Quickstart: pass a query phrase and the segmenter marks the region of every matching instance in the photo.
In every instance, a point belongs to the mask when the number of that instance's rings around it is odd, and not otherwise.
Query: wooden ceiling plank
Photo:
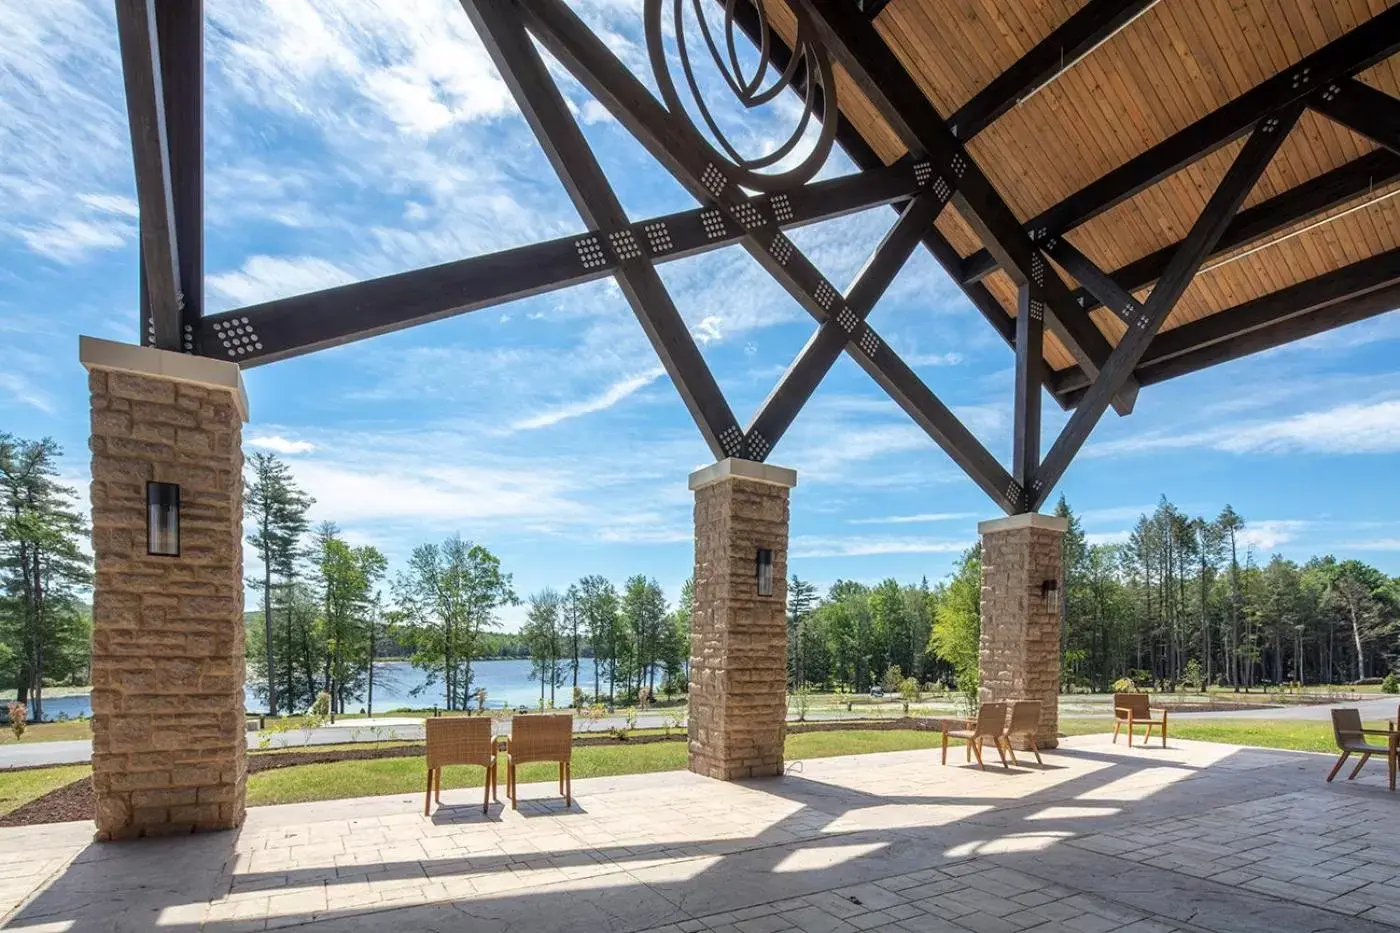
[[[1244,134],[1262,114],[1273,112],[1309,96],[1328,83],[1352,75],[1400,51],[1400,6],[1392,7],[1249,90],[1088,185],[1025,224],[1030,231],[1061,234],[1080,225]],[[977,281],[997,260],[987,249],[968,258],[965,281]]]
[[[928,156],[940,174],[953,181],[955,203],[990,247],[997,251],[1002,262],[1021,282],[1034,281],[1043,291],[1051,313],[1046,325],[1068,346],[1081,366],[1096,374],[1112,352],[1104,336],[1081,311],[1072,305],[1068,289],[1045,261],[1018,220],[906,70],[900,64],[871,25],[846,6],[798,0],[822,33],[829,49],[909,147]],[[1136,390],[1129,374],[1111,402],[1121,415],[1130,412]]]
[[[1029,495],[1029,508],[1036,509],[1043,503],[1108,407],[1121,381],[1132,373],[1148,346],[1208,256],[1302,112],[1301,105],[1294,104],[1285,114],[1260,120],[1179,248],[1124,340],[1120,342],[1042,462]]]
[[[970,139],[980,133],[1013,107],[1064,72],[1076,62],[1140,15],[1158,0],[1091,0],[1078,11],[953,113],[948,120],[951,131],[961,139]]]
[[[1285,228],[1360,197],[1374,189],[1400,177],[1400,157],[1386,151],[1376,151],[1253,207],[1241,211],[1226,230],[1211,258],[1259,241]],[[1165,268],[1179,243],[1158,250],[1109,273],[1110,277],[1123,288],[1132,291],[1155,282]],[[1075,292],[1076,301],[1088,310],[1103,304],[1085,288]]]

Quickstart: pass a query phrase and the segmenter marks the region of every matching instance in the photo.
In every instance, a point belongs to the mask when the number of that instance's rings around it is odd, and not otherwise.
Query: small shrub
[[[797,715],[799,722],[803,722],[810,707],[810,690],[805,684],[796,690],[791,696],[791,706],[793,710]]]
[[[478,688],[476,692],[476,696],[478,703],[478,712],[483,713],[485,712],[488,693],[485,688]]]
[[[28,710],[26,704],[16,701],[8,703],[8,710],[10,726],[15,736],[16,741],[20,741],[27,727]]]
[[[671,710],[665,715],[664,720],[665,734],[669,736],[672,729],[679,730],[685,717],[685,711],[681,708],[676,708]]]
[[[891,665],[885,673],[880,685],[886,694],[893,694],[899,691],[901,684],[904,680],[904,676],[899,665]]]
[[[1182,674],[1182,683],[1196,692],[1200,692],[1203,688],[1205,677],[1201,665],[1197,659],[1193,658],[1188,661]]]
[[[581,710],[584,705],[584,691],[579,687],[576,686],[572,688],[572,704],[574,709]]]
[[[1130,677],[1124,677],[1115,681],[1112,688],[1114,693],[1124,693],[1137,692],[1138,687],[1135,681]]]
[[[921,696],[921,688],[916,678],[912,677],[908,677],[901,681],[898,686],[898,691],[905,701],[906,711],[907,712],[908,703],[918,701]]]
[[[1397,680],[1395,673],[1391,672],[1386,675],[1381,684],[1381,691],[1388,694],[1395,694],[1400,693],[1400,680]]]

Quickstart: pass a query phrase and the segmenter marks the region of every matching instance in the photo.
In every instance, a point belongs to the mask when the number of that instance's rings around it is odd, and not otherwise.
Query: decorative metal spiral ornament
[[[645,31],[651,66],[665,105],[690,142],[725,168],[725,174],[738,185],[755,191],[772,192],[790,189],[808,182],[824,164],[834,144],[836,120],[826,118],[835,111],[835,82],[830,58],[803,10],[795,9],[797,32],[790,59],[780,72],[772,62],[773,31],[761,0],[724,0],[723,50],[721,49],[701,7],[702,0],[691,0],[705,46],[732,93],[748,110],[768,104],[789,88],[795,88],[804,99],[802,114],[790,136],[766,155],[749,158],[740,153],[721,129],[700,91],[686,38],[685,0],[671,0],[677,56],[694,105],[720,151],[694,123],[675,88],[663,38],[664,0],[645,0]],[[759,35],[758,60],[751,74],[745,74],[738,57],[736,3],[751,3],[757,15]],[[788,157],[804,139],[815,115],[821,127],[811,151],[796,166],[780,172],[765,171]],[[770,69],[777,75],[765,86]]]

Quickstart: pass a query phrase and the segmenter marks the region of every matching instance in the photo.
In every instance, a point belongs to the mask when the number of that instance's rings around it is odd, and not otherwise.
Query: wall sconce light
[[[179,513],[180,509],[180,488],[178,484],[155,482],[147,482],[147,519],[148,555],[180,557]]]
[[[1041,587],[1042,598],[1046,603],[1047,609],[1054,614],[1059,614],[1059,600],[1060,598],[1058,580],[1054,579],[1047,579],[1042,582]]]
[[[756,555],[756,570],[757,592],[758,596],[773,596],[773,553],[771,549],[759,548]]]

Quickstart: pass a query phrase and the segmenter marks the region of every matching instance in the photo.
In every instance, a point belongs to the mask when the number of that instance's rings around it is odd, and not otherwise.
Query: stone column
[[[786,709],[786,586],[790,488],[797,484],[793,470],[740,459],[726,459],[692,474],[688,483],[695,494],[696,553],[691,644],[689,721],[689,770],[722,780],[783,774]],[[760,548],[772,551],[772,595],[758,595],[757,556]]]
[[[92,534],[95,571],[93,606],[93,764],[98,838],[111,839],[234,828],[244,820],[246,767],[242,545],[242,425],[248,414],[239,368],[232,363],[82,337],[79,356],[89,372],[91,399]],[[148,556],[146,510],[148,481],[180,485],[180,556]]]
[[[1042,749],[1057,747],[1061,660],[1060,652],[1061,616],[1058,606],[1064,595],[1061,544],[1068,520],[1032,512],[978,524],[982,545],[981,628],[979,702],[1038,699],[1042,704],[1037,743]],[[1056,598],[1046,597],[1046,581],[1055,581]]]

